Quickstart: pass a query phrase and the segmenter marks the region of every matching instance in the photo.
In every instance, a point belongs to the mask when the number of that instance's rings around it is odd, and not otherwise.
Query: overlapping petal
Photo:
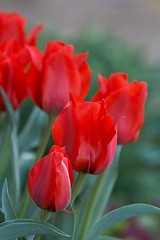
[[[83,98],[87,95],[89,89],[91,74],[89,67],[86,61],[87,54],[81,54],[77,55],[77,56],[73,54],[74,49],[73,45],[69,45],[63,42],[59,41],[52,41],[47,44],[45,52],[41,60],[35,51],[34,47],[29,49],[29,50],[33,63],[31,66],[30,74],[29,89],[31,96],[36,104],[45,111],[50,114],[54,113],[55,114],[59,113],[65,106],[69,100],[69,96],[70,92],[74,92],[77,95]],[[37,61],[40,64],[37,65]],[[38,67],[41,64],[41,68]]]
[[[52,127],[52,135],[55,142],[57,144],[60,146],[64,146],[71,160],[73,166],[76,171],[80,172],[88,172],[92,174],[98,174],[102,172],[110,165],[113,160],[116,149],[117,138],[115,126],[112,120],[112,118],[107,112],[104,101],[98,102],[85,102],[84,100],[73,97],[72,96],[72,100],[63,110],[57,117]]]
[[[138,138],[140,130],[143,125],[144,121],[144,111],[147,94],[147,84],[144,82],[133,81],[131,84],[127,80],[127,75],[124,73],[116,73],[111,75],[109,79],[99,75],[99,82],[100,88],[99,90],[92,99],[92,101],[98,101],[105,98],[106,103],[109,113],[113,116],[114,122],[118,122],[118,144],[125,144],[134,141]]]
[[[44,157],[36,163],[35,163],[28,176],[28,187],[31,199],[37,204],[40,208],[49,210],[55,212],[64,210],[68,205],[70,200],[71,194],[71,185],[73,181],[73,172],[71,166],[70,161],[64,149],[57,146],[53,146],[48,155]]]

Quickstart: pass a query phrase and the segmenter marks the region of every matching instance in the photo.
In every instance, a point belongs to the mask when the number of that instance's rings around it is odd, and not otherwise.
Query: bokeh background
[[[91,89],[88,99],[97,91],[97,74],[100,73],[105,76],[109,76],[110,73],[122,71],[127,72],[131,81],[135,79],[147,81],[149,90],[145,118],[145,123],[137,142],[123,147],[120,163],[119,175],[117,181],[114,191],[110,200],[110,205],[112,208],[132,203],[141,202],[160,206],[160,0],[151,0],[68,0],[0,0],[0,11],[14,11],[19,12],[26,17],[29,26],[33,26],[43,22],[45,28],[39,39],[39,46],[44,49],[46,41],[56,39],[60,39],[75,44],[75,52],[84,51],[89,52],[89,61],[93,75]],[[115,235],[124,239],[151,240],[156,240],[160,239],[160,218],[152,216],[132,220],[119,225],[110,232]],[[26,120],[27,114],[27,105],[22,106],[22,115]]]

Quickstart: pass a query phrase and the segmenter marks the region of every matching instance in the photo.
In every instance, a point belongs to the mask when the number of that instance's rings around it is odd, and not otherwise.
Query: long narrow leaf
[[[16,217],[15,211],[14,210],[9,196],[8,187],[7,181],[5,178],[5,180],[2,191],[2,207],[5,218],[6,221],[15,219]]]
[[[6,94],[2,88],[0,86],[0,92],[4,101],[8,115],[9,120],[11,125],[11,144],[13,157],[12,161],[12,165],[14,177],[13,176],[14,183],[15,197],[14,202],[16,209],[18,206],[18,202],[20,195],[20,179],[19,162],[18,144],[17,137],[17,125],[14,111],[12,107]]]
[[[107,203],[111,194],[117,178],[118,172],[118,162],[120,154],[122,147],[118,146],[115,158],[111,166],[104,172],[98,176],[93,186],[88,200],[86,203],[86,208],[85,213],[83,217],[82,224],[78,227],[82,228],[80,230],[80,238],[82,238],[83,239],[86,235],[89,229],[101,218]]]
[[[143,204],[134,204],[130,205],[116,209],[117,210],[112,211],[106,215],[91,228],[86,238],[86,240],[90,240],[95,239],[109,229],[119,222],[123,220],[125,220],[132,217],[136,217],[143,214],[160,214],[160,208],[151,205]]]
[[[58,236],[65,237],[70,237],[59,229],[48,223],[42,221],[32,220],[22,219],[18,219],[20,220],[13,220],[5,222],[1,224],[0,225],[0,239],[3,240],[11,240],[11,239],[20,237],[25,236],[38,234],[45,235]]]

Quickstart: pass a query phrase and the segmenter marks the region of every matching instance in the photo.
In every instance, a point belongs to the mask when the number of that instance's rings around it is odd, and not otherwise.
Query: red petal
[[[43,25],[39,25],[35,27],[29,31],[26,41],[28,45],[36,46],[37,44],[37,35],[43,30],[44,26]]]

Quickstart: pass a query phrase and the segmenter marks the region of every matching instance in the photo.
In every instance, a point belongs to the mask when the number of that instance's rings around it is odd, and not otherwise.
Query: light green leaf
[[[114,187],[115,183],[117,179],[118,173],[118,168],[120,155],[122,148],[122,146],[118,146],[117,149],[115,157],[113,162],[111,165],[105,172],[98,176],[95,184],[93,188],[93,192],[97,187],[97,195],[95,191],[95,202],[94,209],[92,209],[92,214],[90,222],[90,226],[98,220],[102,215],[109,199]],[[93,199],[90,200],[93,201]]]
[[[6,221],[15,219],[16,217],[16,215],[13,207],[9,196],[8,187],[7,181],[5,178],[5,181],[3,185],[2,194],[2,208],[5,218]]]
[[[47,115],[42,111],[39,108],[35,107],[32,111],[24,127],[20,133],[19,138],[19,142],[20,150],[23,152],[33,149],[39,146],[40,142],[44,127],[46,126],[47,120]]]
[[[114,160],[112,164],[108,169],[98,176],[91,190],[91,192],[87,201],[86,202],[86,208],[85,212],[83,216],[82,224],[80,226],[80,238],[83,239],[83,238],[91,227],[93,226],[93,224],[99,220],[103,213],[112,191],[117,178],[118,172],[118,162],[120,154],[122,147],[118,146],[116,154]]]
[[[16,120],[15,113],[4,90],[0,86],[0,92],[4,101],[6,108],[11,127],[11,138],[12,156],[13,154],[12,163],[12,167],[14,176],[13,178],[14,184],[13,188],[14,186],[15,195],[14,204],[17,209],[18,205],[18,201],[20,196],[20,179],[19,162],[19,155],[17,137],[17,124]]]
[[[65,211],[61,212],[58,212],[55,214],[54,215],[50,220],[54,226],[58,227],[59,228],[66,233],[71,236],[71,239],[73,239],[75,223],[74,224],[75,220],[75,215],[73,211],[73,210],[69,204],[69,207],[67,209],[72,212],[71,213],[63,212]],[[59,240],[59,237],[54,237],[54,240]],[[50,238],[46,239],[48,240],[52,240],[51,236]]]
[[[122,207],[110,212],[107,214],[91,228],[87,235],[86,240],[90,240],[95,239],[106,231],[110,228],[117,224],[119,222],[127,219],[132,217],[136,217],[143,214],[160,214],[160,208],[151,205],[143,204],[133,204],[123,207]]]
[[[25,236],[38,234],[45,235],[58,236],[65,237],[70,237],[59,229],[48,223],[42,221],[32,220],[23,219],[19,219],[17,220],[13,220],[5,222],[1,224],[0,225],[0,232],[1,240],[11,240],[11,239],[20,237]]]

